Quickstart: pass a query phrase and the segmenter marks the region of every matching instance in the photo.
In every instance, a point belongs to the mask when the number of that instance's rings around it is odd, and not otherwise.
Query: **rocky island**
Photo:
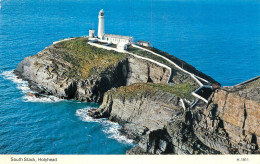
[[[26,58],[18,65],[14,72],[19,78],[28,81],[30,89],[38,92],[37,96],[42,95],[52,95],[66,99],[73,99],[88,102],[97,102],[101,104],[98,109],[91,109],[88,114],[95,118],[107,118],[122,125],[121,134],[135,140],[136,146],[127,152],[127,154],[249,154],[260,153],[260,76],[235,86],[220,88],[220,84],[210,77],[204,74],[185,62],[169,54],[152,47],[130,45],[125,51],[115,51],[112,43],[107,49],[101,48],[105,45],[101,42],[94,43],[87,37],[78,37],[58,42],[46,48],[37,54]]]

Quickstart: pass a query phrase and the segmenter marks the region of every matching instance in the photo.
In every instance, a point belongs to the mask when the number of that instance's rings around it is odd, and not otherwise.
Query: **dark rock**
[[[87,112],[91,117],[98,118],[107,118],[111,121],[118,122],[122,127],[120,133],[136,141],[137,145],[126,153],[131,154],[259,154],[260,138],[260,78],[256,78],[245,83],[232,87],[226,87],[220,88],[220,84],[206,75],[198,71],[193,67],[182,61],[163,52],[153,48],[154,50],[167,56],[179,64],[183,64],[186,69],[195,74],[208,79],[214,90],[208,99],[208,104],[202,101],[190,100],[198,103],[191,107],[191,101],[185,101],[185,109],[183,109],[182,102],[183,97],[163,89],[143,92],[143,86],[134,88],[129,95],[120,93],[120,90],[127,90],[132,84],[152,82],[168,85],[167,81],[170,75],[170,70],[148,61],[136,58],[125,54],[119,54],[124,56],[112,64],[104,68],[94,65],[91,73],[86,76],[79,76],[80,72],[78,69],[71,72],[80,61],[74,59],[76,54],[70,57],[70,49],[63,49],[58,45],[52,45],[35,55],[24,59],[17,67],[14,72],[18,77],[28,81],[31,89],[37,91],[39,94],[28,93],[29,96],[38,97],[42,95],[53,95],[61,98],[92,102],[102,102],[101,106],[97,109],[92,109]],[[177,69],[171,68],[172,74],[170,78],[171,85],[187,83],[197,85],[191,76]],[[86,45],[87,39],[80,38],[81,44]],[[94,51],[96,47],[87,47]],[[117,52],[109,51],[110,55]],[[87,63],[80,66],[88,66]],[[104,65],[108,61],[103,61]],[[102,52],[98,50],[95,52]],[[83,56],[87,54],[80,54]]]
[[[37,98],[42,97],[40,94],[36,93],[32,93],[28,92],[27,95],[33,97]]]

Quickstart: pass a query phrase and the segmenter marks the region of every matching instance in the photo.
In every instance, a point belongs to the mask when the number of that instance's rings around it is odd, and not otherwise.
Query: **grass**
[[[210,77],[199,71],[194,67],[193,66],[178,58],[177,58],[174,56],[158,49],[153,47],[148,47],[140,46],[144,48],[152,51],[163,56],[172,61],[180,67],[187,71],[199,76],[209,81],[209,82],[213,82],[216,83],[216,81]]]
[[[188,100],[192,100],[193,98],[193,96],[191,94],[192,91],[196,89],[196,88],[197,87],[190,83],[177,84],[173,86],[172,86],[165,84],[145,83],[137,83],[129,86],[121,87],[116,90],[111,91],[114,92],[115,92],[114,95],[119,98],[139,98],[142,96],[152,96],[156,94],[159,91],[167,92],[175,95],[179,97],[184,98]]]
[[[127,56],[126,54],[120,53],[114,51],[110,51],[99,48],[97,48],[88,44],[87,45],[88,39],[84,38],[75,38],[77,39],[61,42],[55,45],[56,48],[58,48],[64,52],[62,58],[66,61],[72,64],[73,67],[69,70],[68,75],[68,76],[72,78],[79,79],[83,78],[84,79],[94,74],[101,73],[110,67],[125,59]]]
[[[94,43],[101,45],[104,45],[108,43],[103,42],[95,41]]]
[[[151,53],[137,48],[132,46],[130,46],[127,48],[127,52],[128,51],[130,52],[138,55],[144,57],[151,59],[152,59],[168,66],[172,68],[174,68],[174,66],[170,63],[164,59]]]
[[[112,44],[108,45],[108,47],[117,48],[117,45],[115,44]]]

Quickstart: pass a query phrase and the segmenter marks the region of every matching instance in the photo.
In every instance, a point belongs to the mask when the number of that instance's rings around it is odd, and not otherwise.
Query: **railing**
[[[55,44],[56,44],[61,42],[75,39],[74,36],[73,38],[69,38],[60,40],[55,42],[52,43]]]
[[[196,75],[193,75],[195,74],[189,72],[185,70],[169,59],[159,54],[147,49],[136,45],[132,45],[132,46],[143,50],[151,53],[164,59],[175,66],[175,67],[184,72],[188,74],[201,86],[203,86],[203,84],[197,79],[199,79],[205,82],[209,83],[208,81]]]
[[[152,51],[141,47],[136,45],[132,44],[133,47],[138,48],[151,53],[162,58],[170,63],[177,68],[185,73],[189,74],[199,85],[199,86],[201,86],[191,93],[193,96],[204,101],[204,102],[208,103],[208,101],[204,98],[196,93],[199,90],[205,87],[206,88],[211,88],[213,87],[208,85],[204,85],[200,82],[203,81],[209,83],[208,81],[196,75],[185,70],[169,59],[163,56]],[[98,40],[94,39],[96,40],[89,41],[88,44],[101,48],[109,50],[113,50],[115,51],[129,54],[137,58],[149,61],[167,69],[170,71],[170,74],[168,78],[167,83],[169,83],[171,79],[170,79],[172,76],[172,68],[166,65],[152,59],[140,56],[133,53],[127,52],[129,51],[121,50],[121,51],[116,48],[108,47],[107,46],[94,43],[94,42]],[[183,100],[184,99],[180,99],[183,109],[186,110],[185,104]]]

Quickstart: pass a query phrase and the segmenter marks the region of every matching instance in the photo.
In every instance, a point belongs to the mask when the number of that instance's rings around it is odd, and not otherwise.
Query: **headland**
[[[216,81],[187,63],[167,53],[150,46],[148,42],[142,41],[134,42],[133,37],[128,37],[104,33],[104,13],[102,9],[99,14],[99,31],[97,37],[93,29],[89,31],[89,36],[64,39],[54,43],[37,54],[26,58],[18,65],[14,72],[19,77],[29,82],[29,87],[33,90],[38,92],[37,96],[52,95],[66,99],[73,99],[81,101],[102,103],[99,108],[89,110],[89,115],[95,118],[107,118],[122,125],[121,134],[135,140],[136,146],[127,152],[127,154],[250,154],[259,153],[260,139],[260,95],[260,76],[244,83],[231,87],[223,87]]]

